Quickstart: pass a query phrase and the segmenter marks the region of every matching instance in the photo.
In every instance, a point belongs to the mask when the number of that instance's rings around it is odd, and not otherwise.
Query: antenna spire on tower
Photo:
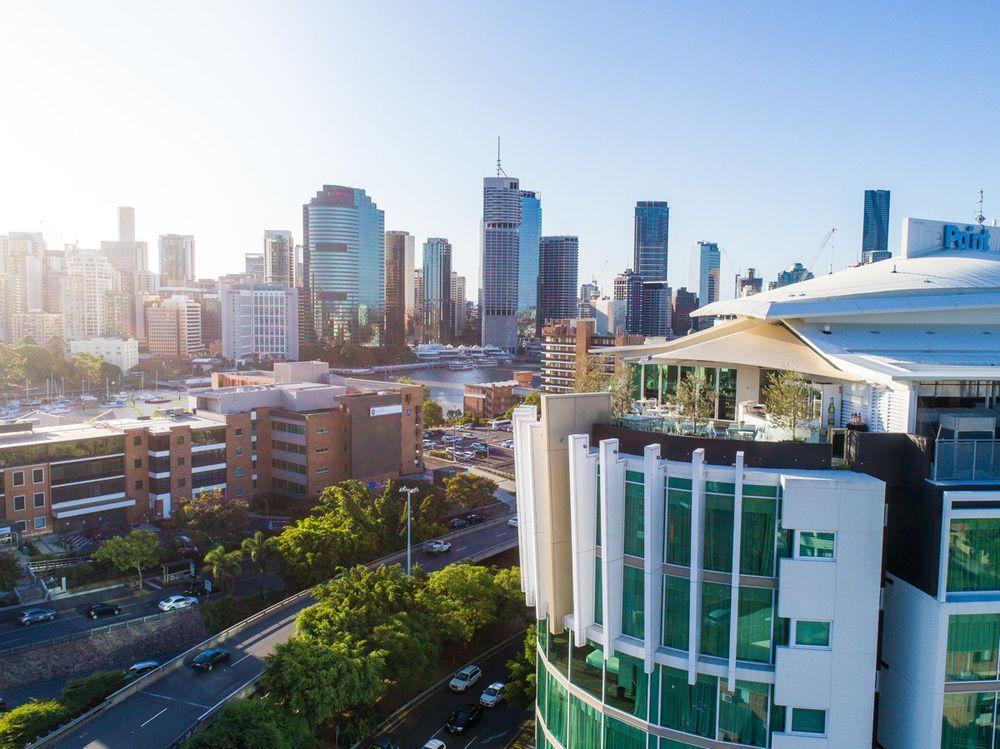
[[[975,217],[976,222],[981,226],[984,224],[985,218],[983,211],[983,203],[984,193],[981,188],[978,193],[978,209],[977,214]]]
[[[503,170],[501,164],[500,135],[497,138],[497,159],[496,163],[497,171],[497,177],[503,176],[506,177],[507,175]]]

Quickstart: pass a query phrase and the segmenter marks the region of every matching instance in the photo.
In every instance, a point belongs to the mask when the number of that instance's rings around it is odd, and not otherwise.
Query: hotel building
[[[901,257],[698,309],[696,316],[734,318],[679,340],[614,350],[634,372],[635,413],[614,416],[608,394],[543,396],[540,418],[531,407],[515,410],[514,430],[523,586],[539,618],[537,746],[619,749],[714,747],[946,749],[996,747],[1000,685],[1000,457],[996,447],[1000,349],[1000,231],[979,226],[909,219],[904,224]],[[806,409],[793,436],[767,392],[779,370],[796,372],[807,382]],[[694,419],[678,408],[677,385],[693,375],[711,390],[711,418]]]

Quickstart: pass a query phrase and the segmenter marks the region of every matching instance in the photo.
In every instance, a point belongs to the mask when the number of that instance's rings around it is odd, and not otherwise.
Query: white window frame
[[[44,508],[46,505],[45,492],[34,492],[32,496],[33,502],[33,509],[37,509]],[[37,499],[40,495],[41,499],[41,504],[37,504]]]
[[[832,649],[833,629],[833,621],[814,619],[807,619],[801,620],[813,623],[824,623],[828,625],[829,636],[827,645],[810,645],[797,642],[797,626],[800,620],[796,619],[792,619],[790,623],[789,642],[791,647],[802,649],[828,651]]]
[[[794,533],[793,544],[793,558],[797,560],[833,563],[837,562],[838,540],[838,533],[834,530],[808,528],[806,529],[796,529]],[[800,555],[801,541],[801,533],[816,533],[833,534],[833,555],[830,557],[806,556]]]

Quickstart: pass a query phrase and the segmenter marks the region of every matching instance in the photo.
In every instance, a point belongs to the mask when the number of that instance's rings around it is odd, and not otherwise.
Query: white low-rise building
[[[70,342],[70,354],[89,354],[95,356],[108,363],[119,367],[124,373],[138,365],[138,341],[133,338],[97,337],[93,338],[74,340]]]

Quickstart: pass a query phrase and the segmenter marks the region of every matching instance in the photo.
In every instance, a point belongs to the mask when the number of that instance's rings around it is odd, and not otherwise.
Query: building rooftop
[[[50,426],[36,427],[30,430],[0,433],[0,449],[107,437],[122,436],[128,429],[143,428],[154,432],[168,432],[172,426],[186,425],[196,430],[218,427],[222,424],[218,419],[198,414],[184,413],[174,416],[167,416],[144,418],[115,419]]]

